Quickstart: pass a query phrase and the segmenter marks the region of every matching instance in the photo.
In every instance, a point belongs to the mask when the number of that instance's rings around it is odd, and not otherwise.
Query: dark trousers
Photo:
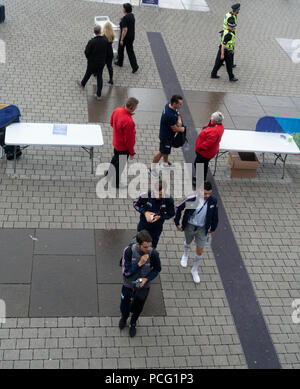
[[[127,158],[127,160],[129,156],[129,152],[127,150],[123,151],[119,151],[115,149],[114,150],[114,156],[113,156],[111,161],[111,165],[108,171],[108,176],[109,178],[114,177],[114,173],[113,168],[114,166],[115,172],[115,178],[116,176],[115,187],[117,188],[119,187],[120,177],[125,167],[125,163],[121,162],[121,165],[119,156],[121,155],[125,155]]]
[[[136,70],[138,66],[137,63],[136,58],[133,47],[133,41],[128,41],[130,42],[123,42],[123,46],[122,46],[119,41],[118,50],[118,63],[121,67],[123,65],[124,57],[124,52],[125,46],[127,52],[130,64],[133,70]]]
[[[135,325],[142,311],[147,298],[149,293],[149,288],[142,288],[140,294],[138,290],[137,291],[127,287],[123,286],[122,288],[122,292],[120,308],[122,316],[126,321],[132,311],[132,316],[130,321],[130,325]]]
[[[102,77],[104,65],[101,65],[97,68],[96,68],[88,66],[85,74],[81,82],[81,84],[84,88],[89,79],[93,74],[96,74],[97,78],[97,96],[100,97],[102,92],[103,81]]]
[[[195,183],[196,178],[196,174],[197,164],[201,164],[201,167],[203,163],[204,165],[204,181],[206,181],[208,171],[208,167],[210,159],[204,157],[197,153],[196,154],[196,158],[194,162],[195,172],[194,181]],[[199,169],[199,165],[198,166]]]
[[[149,229],[144,226],[143,225],[140,221],[137,228],[137,232],[139,232],[145,229],[146,230],[148,231],[152,238],[152,247],[155,248],[156,248],[161,234],[163,229],[162,226],[158,226],[160,227],[158,228]]]
[[[233,61],[233,55],[232,51],[224,50],[224,60],[221,60],[221,46],[219,46],[219,48],[215,62],[214,68],[213,69],[211,73],[212,76],[216,76],[218,71],[222,65],[225,60],[227,72],[229,76],[229,80],[230,79],[234,78],[234,75],[232,71]]]
[[[112,65],[113,57],[108,57],[106,60],[106,64],[109,74],[110,81],[113,81],[113,67]]]

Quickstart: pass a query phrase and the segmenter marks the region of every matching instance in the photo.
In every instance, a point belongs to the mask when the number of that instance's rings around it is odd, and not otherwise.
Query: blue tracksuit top
[[[207,212],[205,220],[205,224],[206,234],[209,230],[211,231],[215,231],[217,227],[218,223],[218,209],[217,200],[215,196],[211,195],[207,201]],[[195,193],[194,195],[189,196],[176,206],[176,214],[174,220],[176,226],[180,225],[181,214],[183,210],[184,212],[182,223],[182,229],[184,230],[186,226],[191,215],[194,213],[195,209],[188,208],[188,203],[195,201],[197,197]]]
[[[164,198],[160,199],[156,199],[151,191],[142,193],[133,203],[135,209],[140,213],[140,224],[143,229],[150,230],[154,230],[161,231],[163,226],[164,221],[174,217],[175,213],[174,205],[174,201],[172,197]],[[148,223],[144,214],[149,211],[161,216],[159,220],[154,223]]]

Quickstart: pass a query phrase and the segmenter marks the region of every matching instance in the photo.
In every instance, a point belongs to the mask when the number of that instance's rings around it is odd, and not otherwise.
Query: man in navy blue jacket
[[[137,227],[137,231],[146,230],[149,232],[152,238],[152,247],[156,248],[161,234],[163,229],[163,225],[165,221],[175,216],[174,201],[172,197],[164,197],[165,188],[165,184],[161,179],[155,184],[154,191],[149,191],[141,194],[134,202],[134,207],[140,214],[140,221]]]
[[[218,224],[218,212],[217,199],[212,194],[212,186],[210,182],[206,181],[204,184],[204,190],[200,189],[200,191],[184,199],[176,208],[176,213],[174,221],[178,231],[185,231],[184,253],[180,262],[182,267],[187,267],[187,265],[191,242],[195,239],[196,247],[196,252],[193,266],[191,272],[195,283],[200,283],[200,278],[198,272],[199,263],[202,257],[204,247],[208,237],[208,233],[213,237]],[[181,226],[180,223],[181,215],[184,210],[184,213]]]
[[[130,337],[134,337],[136,333],[136,323],[142,311],[150,289],[150,282],[158,275],[161,270],[161,266],[159,254],[156,250],[151,247],[152,243],[152,239],[149,233],[145,229],[136,235],[136,243],[132,244],[125,248],[122,259],[122,263],[123,285],[121,295],[121,303],[120,308],[122,316],[119,322],[119,328],[122,330],[126,325],[126,323],[131,311],[132,315],[130,322],[130,326],[129,333]]]

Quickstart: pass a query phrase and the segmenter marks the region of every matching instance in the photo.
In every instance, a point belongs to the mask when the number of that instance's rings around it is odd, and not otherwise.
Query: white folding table
[[[72,124],[35,123],[27,123],[21,122],[19,123],[14,123],[6,127],[5,144],[14,146],[14,172],[16,172],[16,148],[19,144],[23,149],[31,145],[32,146],[80,146],[89,154],[91,161],[91,175],[94,171],[93,165],[94,147],[99,146],[103,146],[103,138],[100,125]]]
[[[285,168],[285,164],[288,154],[300,154],[300,150],[290,134],[285,133],[259,132],[255,131],[233,130],[225,130],[220,143],[220,149],[215,158],[215,166],[213,175],[215,175],[217,164],[217,160],[219,156],[230,151],[239,152],[255,152],[263,154],[263,163],[264,161],[264,153],[273,153],[276,157],[274,164],[276,164],[278,158],[283,164],[283,173],[282,178],[284,178]]]

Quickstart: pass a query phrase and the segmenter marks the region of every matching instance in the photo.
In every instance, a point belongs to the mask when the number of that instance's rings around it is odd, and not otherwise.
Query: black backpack
[[[172,147],[177,148],[182,147],[185,143],[187,140],[186,135],[187,129],[185,125],[184,127],[185,131],[183,133],[181,132],[176,132],[172,142]]]

